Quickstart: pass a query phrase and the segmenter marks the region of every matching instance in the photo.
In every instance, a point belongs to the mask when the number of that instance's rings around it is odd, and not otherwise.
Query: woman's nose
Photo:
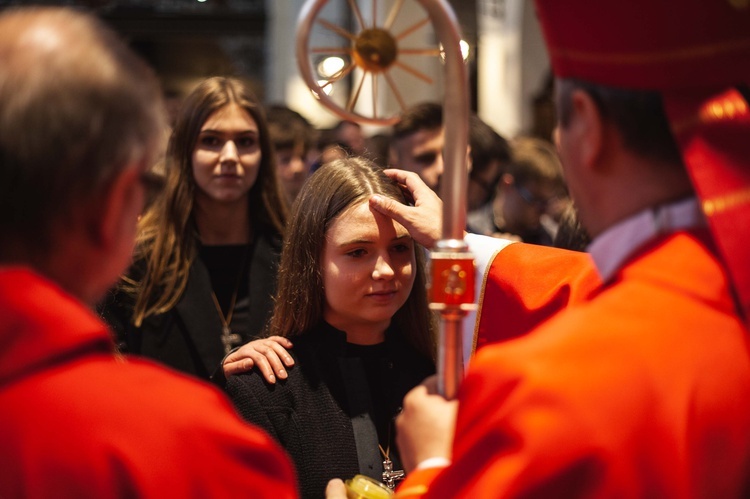
[[[292,172],[296,174],[300,174],[304,172],[305,168],[305,164],[303,158],[295,156],[291,160],[289,164]]]
[[[233,140],[227,140],[224,144],[221,150],[219,159],[221,163],[230,162],[238,162],[239,158],[237,149],[236,145]]]
[[[378,256],[375,266],[373,270],[373,279],[386,279],[390,278],[394,276],[394,270],[389,258],[381,256]]]

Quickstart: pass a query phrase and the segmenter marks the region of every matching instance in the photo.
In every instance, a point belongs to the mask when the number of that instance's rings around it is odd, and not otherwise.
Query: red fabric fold
[[[673,133],[682,152],[684,163],[689,173],[720,254],[729,272],[738,303],[746,323],[750,322],[750,260],[747,256],[747,249],[750,245],[750,182],[750,106],[736,89],[725,89],[718,91],[668,92],[663,95],[664,106],[672,125]]]

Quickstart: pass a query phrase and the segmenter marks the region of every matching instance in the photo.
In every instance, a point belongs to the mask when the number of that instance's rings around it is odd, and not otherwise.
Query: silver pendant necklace
[[[384,459],[383,462],[383,466],[382,481],[389,489],[394,490],[396,486],[396,482],[402,480],[405,476],[404,470],[393,470],[393,463],[389,456],[390,448],[390,443],[386,451],[379,443],[378,445],[379,449]]]

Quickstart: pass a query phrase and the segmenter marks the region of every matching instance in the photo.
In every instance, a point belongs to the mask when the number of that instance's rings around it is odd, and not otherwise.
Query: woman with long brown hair
[[[203,81],[184,101],[169,141],[165,162],[166,190],[141,217],[134,257],[134,264],[118,288],[101,307],[103,315],[113,326],[122,350],[156,359],[179,370],[207,379],[230,349],[259,336],[272,309],[278,259],[287,209],[277,183],[275,161],[263,111],[248,85],[239,79],[216,77]]]
[[[296,463],[302,497],[322,497],[329,479],[363,474],[381,480],[385,469],[401,470],[392,423],[406,392],[434,372],[433,324],[427,302],[424,250],[415,243],[404,227],[368,207],[369,196],[376,194],[405,203],[406,198],[396,182],[388,178],[380,167],[360,158],[345,158],[326,164],[307,180],[294,204],[279,266],[279,289],[268,333],[292,339],[294,363],[286,378],[269,384],[258,371],[228,377],[226,389],[243,417],[265,429],[283,445]]]

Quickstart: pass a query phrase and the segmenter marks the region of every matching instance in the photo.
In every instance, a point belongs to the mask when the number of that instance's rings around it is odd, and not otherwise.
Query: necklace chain
[[[232,319],[236,301],[238,292],[238,287],[234,292],[231,298],[229,310],[226,316],[224,314],[219,303],[216,294],[212,289],[211,293],[212,297],[222,325],[225,328],[229,328]]]
[[[232,332],[230,327],[234,312],[240,285],[243,275],[243,271],[246,262],[247,254],[246,252],[243,257],[239,268],[237,280],[234,291],[231,297],[229,308],[225,317],[215,292],[212,288],[211,294],[213,301],[222,324],[222,333],[221,340],[224,347],[225,355],[229,354],[231,350],[243,342],[240,335]]]
[[[397,482],[405,478],[405,472],[402,470],[393,470],[393,463],[389,456],[390,452],[390,427],[389,425],[388,447],[384,450],[381,444],[378,442],[378,447],[384,459],[383,462],[383,467],[382,480],[389,489],[394,490]]]

